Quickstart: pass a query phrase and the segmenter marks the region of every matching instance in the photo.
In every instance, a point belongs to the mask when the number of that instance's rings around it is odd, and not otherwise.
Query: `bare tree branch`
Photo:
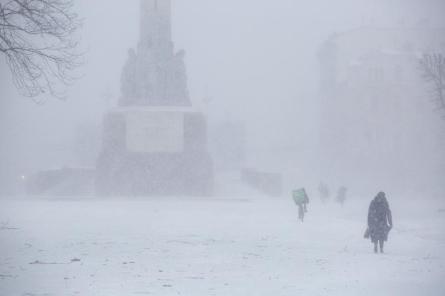
[[[424,80],[431,85],[432,94],[438,108],[439,109],[444,112],[444,119],[445,117],[445,58],[442,54],[438,53],[431,54],[424,54],[422,58],[419,62],[420,69]]]
[[[81,64],[82,54],[77,52],[78,44],[74,37],[75,33],[81,25],[78,15],[73,12],[73,0],[0,0],[0,53],[5,56],[15,84],[20,93],[29,97],[34,97],[47,93],[58,98],[64,98],[64,88],[75,80],[73,70]]]

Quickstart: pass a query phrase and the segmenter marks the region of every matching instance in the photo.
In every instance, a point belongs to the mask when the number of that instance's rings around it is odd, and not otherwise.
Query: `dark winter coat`
[[[386,241],[388,237],[388,234],[392,227],[392,217],[390,208],[388,203],[384,195],[380,194],[371,202],[368,213],[368,224],[369,234],[373,243],[379,240],[383,240]]]

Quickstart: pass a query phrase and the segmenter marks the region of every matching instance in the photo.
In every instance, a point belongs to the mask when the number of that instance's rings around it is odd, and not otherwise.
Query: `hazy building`
[[[356,177],[364,182],[374,182],[383,186],[387,183],[409,187],[412,180],[421,181],[415,176],[419,175],[426,179],[438,172],[435,168],[444,162],[439,135],[440,119],[433,111],[434,107],[430,99],[419,69],[419,60],[424,53],[445,51],[445,30],[424,28],[418,29],[389,29],[361,28],[351,31],[333,35],[320,47],[319,56],[321,68],[320,92],[321,96],[321,145],[325,155],[321,165],[327,171],[339,171],[348,177]],[[363,172],[362,176],[351,176],[349,172],[358,172]]]
[[[247,132],[245,123],[241,121],[225,121],[223,122],[219,122],[210,128],[211,131],[209,139],[209,146],[215,166],[215,168],[222,170],[240,170],[245,164],[247,154],[246,153]]]

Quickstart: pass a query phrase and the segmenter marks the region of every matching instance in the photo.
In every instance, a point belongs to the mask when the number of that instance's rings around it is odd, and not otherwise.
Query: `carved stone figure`
[[[187,106],[191,105],[187,88],[187,78],[184,60],[185,52],[181,50],[177,53],[174,52],[173,43],[171,39],[171,0],[141,0],[141,30],[140,40],[136,51],[132,49],[129,52],[128,58],[122,72],[121,81],[121,89],[122,95],[119,102],[120,106]]]

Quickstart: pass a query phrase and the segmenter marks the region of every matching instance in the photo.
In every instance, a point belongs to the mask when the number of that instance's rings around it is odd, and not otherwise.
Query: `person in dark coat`
[[[373,199],[370,205],[368,213],[368,229],[371,240],[374,244],[374,252],[377,253],[379,244],[381,254],[383,253],[384,243],[388,238],[388,234],[392,227],[393,227],[391,211],[387,200],[384,192],[379,192],[377,196]]]

